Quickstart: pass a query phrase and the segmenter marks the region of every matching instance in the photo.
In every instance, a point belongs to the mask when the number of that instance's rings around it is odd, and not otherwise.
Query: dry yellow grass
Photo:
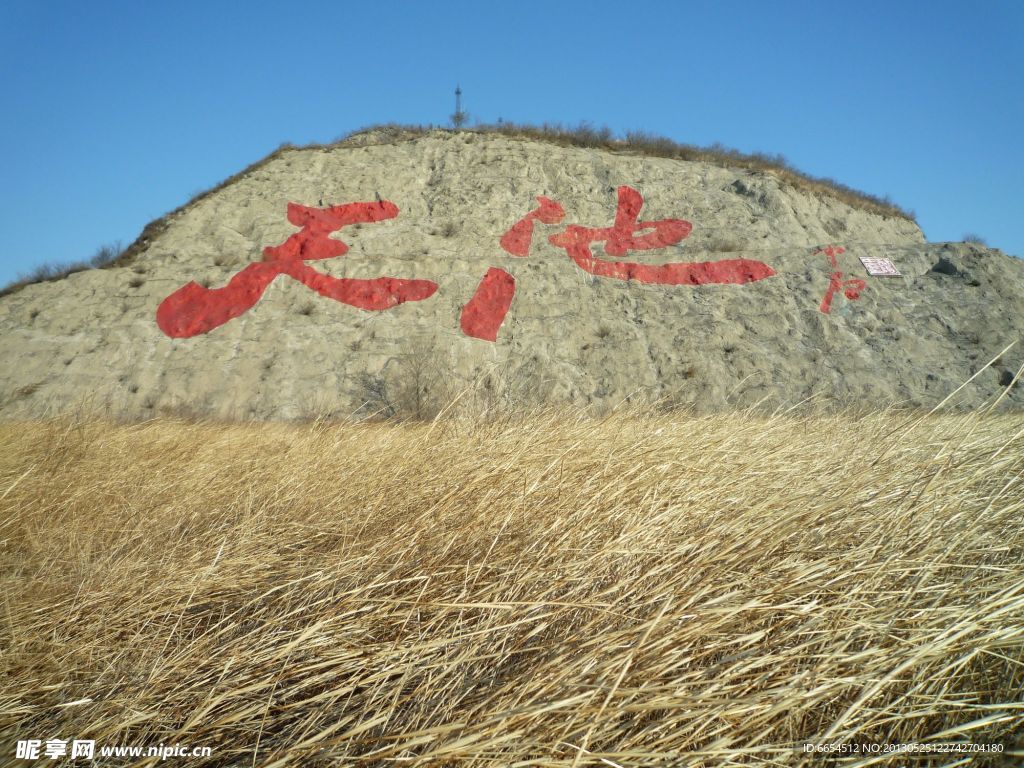
[[[3,578],[0,765],[13,761],[15,738],[91,738],[102,744],[211,746],[212,758],[181,760],[186,765],[472,765],[477,766],[818,765],[828,757],[803,753],[804,742],[998,742],[1003,755],[855,756],[854,765],[1015,765],[1024,759],[1024,489],[1023,415],[929,417],[907,424],[907,415],[644,415],[633,412],[600,420],[547,413],[497,423],[233,425],[164,420],[130,426],[88,421],[0,425],[0,553]]]

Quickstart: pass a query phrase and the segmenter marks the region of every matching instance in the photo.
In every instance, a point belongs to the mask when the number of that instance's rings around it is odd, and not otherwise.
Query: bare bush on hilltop
[[[117,241],[99,247],[90,259],[63,264],[59,263],[45,263],[38,266],[29,272],[21,275],[13,282],[0,288],[0,296],[13,292],[27,285],[42,282],[57,280],[64,278],[71,274],[94,268],[102,268],[112,265],[119,259],[125,250],[121,242]]]
[[[68,734],[119,744],[211,745],[214,755],[193,765],[653,765],[821,765],[824,756],[802,751],[807,742],[997,742],[1020,757],[1024,680],[1024,531],[1021,525],[1024,416],[945,415],[904,423],[905,415],[613,415],[602,421],[544,412],[501,420],[392,424],[235,425],[163,420],[120,426],[93,420],[0,425],[0,530],[3,588],[0,729],[9,739]]]

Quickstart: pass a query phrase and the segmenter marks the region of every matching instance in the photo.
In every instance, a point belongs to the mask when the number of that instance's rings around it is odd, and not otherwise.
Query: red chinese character
[[[608,261],[594,257],[590,247],[592,242],[605,242],[605,253],[612,256],[623,256],[629,251],[650,250],[676,244],[689,235],[693,225],[682,219],[667,219],[655,221],[637,221],[644,200],[638,191],[628,186],[620,186],[618,190],[618,203],[614,226],[606,228],[593,228],[571,225],[562,233],[552,236],[548,239],[553,245],[564,248],[569,256],[584,270],[597,276],[665,285],[740,284],[757,281],[774,275],[775,271],[762,262],[748,259],[730,259],[713,262],[693,263],[670,263],[662,265],[650,265],[632,262]],[[641,230],[654,230],[648,233],[637,235]]]
[[[565,213],[563,207],[557,202],[543,196],[536,196],[541,207],[529,213],[517,222],[501,237],[500,244],[505,251],[514,256],[524,257],[528,255],[534,227],[534,219],[546,224],[557,224],[564,218]]]
[[[833,268],[830,278],[829,287],[819,307],[822,313],[829,314],[832,300],[836,291],[841,289],[848,300],[858,300],[861,292],[867,287],[865,281],[860,279],[850,279],[843,282],[843,273],[837,269],[837,261],[836,256],[845,252],[844,248],[840,246],[829,246],[815,250],[813,255],[819,253],[825,253]]]
[[[512,301],[515,291],[515,280],[511,274],[499,268],[491,267],[482,279],[469,302],[461,310],[460,325],[465,335],[494,342]]]
[[[469,302],[463,307],[460,318],[460,325],[465,335],[490,341],[496,341],[498,332],[509,309],[515,293],[515,278],[503,269],[492,267],[485,274]],[[500,239],[500,245],[510,255],[524,257],[528,255],[532,239],[534,221],[538,220],[546,224],[556,224],[564,218],[565,213],[561,204],[543,196],[536,196],[540,206],[516,222]]]
[[[404,302],[424,300],[436,292],[438,284],[427,280],[413,280],[385,277],[372,279],[336,278],[324,274],[305,264],[304,260],[318,260],[344,255],[348,250],[347,244],[328,236],[351,223],[371,223],[396,217],[399,209],[392,203],[386,200],[375,202],[362,202],[317,209],[289,202],[287,215],[289,222],[302,228],[279,246],[265,248],[263,261],[249,265],[232,277],[225,287],[210,289],[191,281],[164,299],[157,311],[157,322],[163,333],[176,338],[186,338],[207,332],[242,314],[254,306],[270,283],[279,275],[286,274],[326,297],[364,310],[385,310]]]

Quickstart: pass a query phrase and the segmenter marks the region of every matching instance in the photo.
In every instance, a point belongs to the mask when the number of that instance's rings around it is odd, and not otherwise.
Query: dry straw
[[[0,685],[0,763],[11,762],[16,738],[87,738],[105,744],[210,746],[213,757],[186,759],[188,765],[324,766],[328,765],[625,766],[818,765],[827,758],[802,749],[809,743],[997,742],[1004,755],[847,756],[850,765],[1010,765],[1024,759],[1024,493],[1021,486],[1023,416],[983,413],[910,419],[894,411],[867,415],[647,415],[632,410],[601,420],[547,412],[480,423],[456,416],[431,425],[377,423],[236,425],[166,420],[130,425],[76,421],[0,425],[0,545],[3,586]]]

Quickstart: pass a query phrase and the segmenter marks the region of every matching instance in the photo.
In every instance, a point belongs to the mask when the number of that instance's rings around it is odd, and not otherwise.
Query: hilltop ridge
[[[595,128],[585,123],[573,128],[548,123],[535,125],[500,122],[496,124],[453,129],[419,125],[385,124],[369,126],[344,135],[330,143],[298,146],[287,142],[271,153],[211,188],[201,191],[181,206],[147,224],[138,238],[113,259],[103,254],[92,262],[81,261],[60,265],[45,265],[29,275],[1,288],[0,297],[31,283],[59,279],[69,274],[87,269],[125,266],[165,227],[171,217],[182,212],[198,201],[236,181],[286,152],[311,149],[325,150],[347,146],[367,146],[413,140],[428,134],[445,135],[458,132],[493,134],[572,147],[596,148],[645,156],[702,161],[723,167],[759,171],[777,176],[785,183],[814,193],[843,200],[853,207],[884,215],[916,220],[915,214],[897,205],[887,197],[881,197],[851,188],[832,179],[813,177],[791,166],[783,156],[760,153],[747,154],[717,144],[707,147],[684,144],[662,136],[641,131],[628,132],[621,138],[615,138],[608,128]]]
[[[829,193],[779,167],[643,154],[635,147],[578,146],[553,132],[541,142],[511,127],[502,132],[383,128],[355,134],[334,145],[280,150],[153,225],[110,268],[80,272],[0,297],[0,351],[11,364],[0,376],[0,415],[8,417],[60,412],[87,393],[94,406],[129,419],[177,410],[226,418],[284,418],[376,412],[428,416],[456,397],[513,407],[536,403],[572,403],[607,408],[630,397],[713,410],[758,402],[789,405],[812,397],[836,405],[933,405],[953,391],[1024,331],[1023,265],[998,251],[971,244],[929,244],[911,217],[871,200]],[[1017,369],[1013,351],[957,395],[963,406],[988,401]],[[903,275],[883,278],[868,276],[859,258],[889,258]],[[1020,396],[1011,391],[1001,405],[1015,408]]]

